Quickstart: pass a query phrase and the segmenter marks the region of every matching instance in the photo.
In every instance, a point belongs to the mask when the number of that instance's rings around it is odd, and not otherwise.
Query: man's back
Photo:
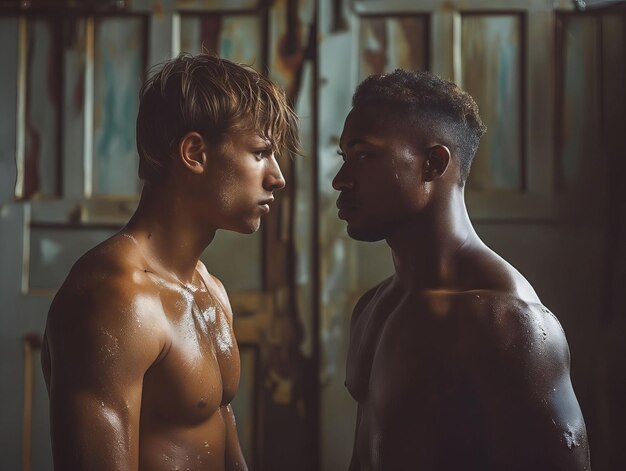
[[[184,469],[223,469],[228,426],[232,413],[226,409],[236,391],[239,379],[239,356],[232,332],[232,314],[223,288],[199,263],[190,285],[184,285],[170,275],[164,275],[142,254],[142,248],[129,234],[118,234],[91,251],[78,261],[54,301],[49,314],[43,357],[45,375],[51,398],[51,420],[52,424],[56,464],[59,469],[72,469],[85,462],[96,463],[102,470],[123,468],[159,470]]]
[[[575,463],[588,462],[584,425],[569,379],[569,353],[562,329],[554,316],[542,306],[527,282],[511,267],[481,244],[457,253],[459,279],[446,289],[428,289],[403,286],[394,276],[364,295],[353,313],[346,385],[359,404],[353,469],[495,470],[560,469],[561,464],[571,462],[571,466],[562,469],[578,469]],[[471,287],[472,271],[477,286]]]

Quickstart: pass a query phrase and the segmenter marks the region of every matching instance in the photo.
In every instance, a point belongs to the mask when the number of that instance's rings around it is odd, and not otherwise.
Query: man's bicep
[[[88,350],[83,352],[84,358],[92,358],[94,362],[90,368],[77,351],[74,362],[66,355],[60,355],[53,363],[50,386],[50,421],[55,469],[90,470],[136,470],[138,463],[138,442],[143,373],[141,367],[123,367],[124,351],[118,351],[116,359],[105,365],[106,357]],[[94,342],[93,349],[101,349],[104,345]]]
[[[162,342],[158,327],[151,322],[146,314],[134,311],[130,300],[117,299],[113,302],[104,302],[98,305],[90,302],[83,307],[69,304],[66,315],[64,312],[48,323],[46,331],[46,347],[48,351],[51,394],[55,388],[76,389],[107,394],[109,390],[122,389],[143,379],[143,375],[159,355]]]
[[[51,430],[55,466],[59,469],[98,469],[119,470],[136,469],[139,425],[143,376],[158,354],[158,337],[150,332],[154,327],[147,321],[143,331],[138,330],[138,313],[131,310],[131,299],[126,300],[121,296],[111,296],[112,302],[105,300],[95,304],[91,299],[57,305],[51,315],[47,328],[46,337],[49,354],[49,383]]]
[[[502,357],[502,369],[494,376],[495,382],[491,386],[493,393],[491,404],[495,457],[498,464],[512,470],[520,469],[553,470],[561,469],[574,470],[589,469],[589,453],[584,420],[570,380],[569,369],[569,349],[563,332],[555,319],[543,323],[537,322],[539,328],[534,333],[532,325],[523,337],[514,337],[513,345]]]
[[[510,395],[506,400],[500,399],[500,407],[493,408],[491,440],[494,465],[499,469],[520,470],[532,469],[537,471],[550,470],[589,470],[589,452],[585,426],[579,406],[568,379],[567,382],[554,383],[554,391],[536,391]]]
[[[141,395],[141,384],[123,391],[110,390],[106,391],[85,389],[84,386],[62,386],[55,389],[51,396],[50,413],[51,431],[55,469],[119,471],[136,470],[138,466],[138,438]]]

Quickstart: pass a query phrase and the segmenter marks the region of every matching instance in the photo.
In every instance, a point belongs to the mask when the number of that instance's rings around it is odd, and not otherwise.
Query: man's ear
[[[203,138],[199,133],[194,131],[195,132],[189,132],[182,137],[179,142],[179,158],[184,167],[191,171],[193,173],[198,175],[203,173],[206,167],[207,159],[207,147]]]
[[[446,146],[438,144],[427,149],[426,158],[424,165],[424,180],[429,182],[441,177],[446,171],[450,163],[451,155],[449,150]]]

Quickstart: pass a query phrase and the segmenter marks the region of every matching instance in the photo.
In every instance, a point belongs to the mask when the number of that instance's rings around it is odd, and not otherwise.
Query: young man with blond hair
[[[274,192],[286,185],[274,154],[281,150],[298,151],[297,120],[281,89],[252,69],[216,57],[183,55],[164,63],[143,86],[137,123],[137,146],[140,158],[139,173],[144,183],[139,206],[127,225],[118,233],[88,252],[75,264],[53,302],[49,312],[42,355],[43,368],[50,397],[51,432],[55,469],[67,471],[188,470],[247,469],[239,444],[231,402],[238,387],[240,371],[239,353],[233,333],[231,307],[223,286],[198,259],[220,228],[250,234],[259,228],[261,216],[269,212]]]

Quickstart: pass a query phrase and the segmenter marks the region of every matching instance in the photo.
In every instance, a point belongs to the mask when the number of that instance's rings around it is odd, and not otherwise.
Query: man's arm
[[[160,304],[147,295],[142,296],[133,289],[131,280],[108,280],[103,282],[87,284],[78,289],[65,288],[54,302],[49,314],[46,334],[49,363],[47,381],[50,397],[50,414],[53,454],[55,469],[73,471],[122,471],[138,469],[138,441],[143,375],[159,355],[162,347],[157,327],[149,315],[151,310],[160,308]]]
[[[588,441],[582,413],[572,387],[569,373],[570,361],[569,350],[564,332],[555,317],[546,309],[539,306],[520,305],[507,312],[495,325],[491,366],[487,357],[485,363],[485,404],[492,426],[492,453],[495,469],[548,471],[561,470],[590,470]]]

